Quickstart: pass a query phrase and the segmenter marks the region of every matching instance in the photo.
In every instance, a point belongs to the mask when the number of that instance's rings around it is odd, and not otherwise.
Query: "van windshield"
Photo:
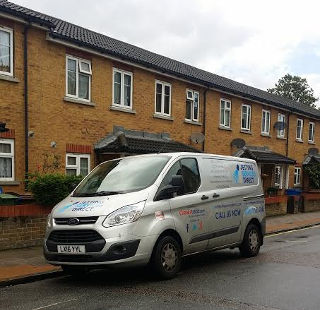
[[[116,160],[106,162],[100,165],[90,173],[86,179],[82,181],[73,194],[74,197],[106,196],[109,195],[120,194],[140,190],[148,187],[152,185],[170,158],[169,156],[147,156],[143,157],[128,157]]]

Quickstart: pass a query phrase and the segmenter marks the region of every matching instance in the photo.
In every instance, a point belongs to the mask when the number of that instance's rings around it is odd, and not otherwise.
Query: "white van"
[[[60,265],[67,272],[73,274],[80,273],[91,267],[97,268],[102,265],[143,264],[151,263],[157,273],[164,278],[173,278],[180,269],[182,256],[203,251],[239,247],[241,254],[246,257],[256,256],[262,244],[265,231],[265,206],[262,186],[256,162],[249,159],[198,153],[164,153],[126,157],[105,162],[96,167],[77,187],[68,197],[55,206],[48,218],[47,230],[44,242],[44,254],[49,264]]]

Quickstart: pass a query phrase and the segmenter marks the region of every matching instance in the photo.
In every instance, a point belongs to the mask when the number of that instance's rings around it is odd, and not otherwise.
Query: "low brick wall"
[[[265,202],[266,216],[271,216],[287,214],[287,196],[277,196],[273,197],[269,197],[265,198]]]
[[[0,206],[0,250],[28,247],[30,246],[41,245],[44,237],[46,225],[46,219],[51,209],[33,204],[28,204],[26,205]]]
[[[303,193],[304,205],[304,212],[320,211],[320,192],[316,192],[318,193]]]

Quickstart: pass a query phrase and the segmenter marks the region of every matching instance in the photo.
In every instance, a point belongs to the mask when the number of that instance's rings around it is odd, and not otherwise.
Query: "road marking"
[[[316,225],[308,227],[302,228],[298,228],[283,232],[270,234],[270,235],[265,236],[265,238],[268,238],[281,235],[286,234],[288,234],[294,232],[306,230],[314,228],[319,228],[320,226],[320,224],[316,224]]]
[[[60,304],[69,302],[77,300],[76,298],[74,299],[72,299],[60,302],[55,303],[40,307],[32,309],[33,310],[38,310],[47,308],[58,305]]]

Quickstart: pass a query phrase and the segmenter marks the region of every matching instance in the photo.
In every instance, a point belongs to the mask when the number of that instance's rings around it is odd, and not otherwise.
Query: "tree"
[[[279,79],[274,88],[267,89],[268,92],[282,96],[290,99],[294,101],[297,101],[312,107],[316,107],[315,103],[319,98],[314,97],[314,92],[308,83],[306,79],[298,76],[293,76],[287,73],[285,76]]]

